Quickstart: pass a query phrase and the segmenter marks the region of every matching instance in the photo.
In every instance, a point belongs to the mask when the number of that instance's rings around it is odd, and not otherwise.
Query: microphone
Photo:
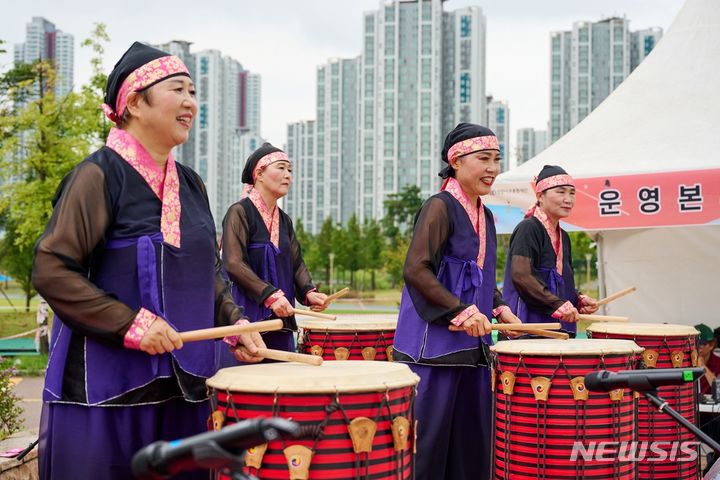
[[[215,431],[207,432],[183,439],[171,441],[158,441],[144,447],[133,456],[131,466],[133,474],[140,480],[152,480],[163,479],[182,471],[199,467],[214,468],[226,466],[228,457],[238,456],[246,449],[283,437],[297,437],[301,429],[297,423],[280,418],[258,418],[240,422]]]
[[[592,391],[608,392],[615,389],[626,388],[641,392],[654,390],[661,386],[676,385],[693,382],[704,374],[704,368],[670,368],[664,369],[625,370],[616,372],[604,370],[585,374],[584,381],[586,388]]]

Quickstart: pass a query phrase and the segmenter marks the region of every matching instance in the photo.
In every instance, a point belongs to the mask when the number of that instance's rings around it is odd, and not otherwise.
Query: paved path
[[[22,399],[21,405],[24,410],[24,428],[28,430],[32,430],[36,431],[39,427],[42,404],[42,391],[44,383],[44,377],[14,377],[12,380],[15,385],[15,394]]]

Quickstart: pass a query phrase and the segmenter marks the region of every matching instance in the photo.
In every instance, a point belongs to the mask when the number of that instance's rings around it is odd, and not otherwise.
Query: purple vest
[[[555,263],[556,259],[555,254],[549,255],[543,255],[538,268],[533,267],[547,286],[550,292],[561,299],[570,301],[577,307],[578,299],[575,288],[573,271],[567,249],[565,249],[563,257],[563,276],[558,274]],[[503,298],[508,304],[514,314],[524,323],[546,323],[559,321],[548,315],[528,308],[513,283],[510,265],[510,257],[508,256],[503,285]],[[577,327],[576,323],[560,322],[563,330],[572,333],[576,332]],[[550,242],[549,235],[542,229],[548,243]],[[568,237],[564,235],[563,245],[569,242]],[[537,221],[531,217],[523,221]]]
[[[483,267],[479,268],[476,261],[479,244],[479,240],[465,211],[459,202],[445,191],[435,195],[444,201],[448,210],[450,233],[446,243],[437,277],[439,281],[465,304],[475,304],[488,318],[492,318],[493,298],[496,282],[495,277],[497,243],[493,215],[486,207],[484,210],[486,223],[486,253]],[[435,359],[455,353],[481,348],[481,342],[492,344],[491,335],[479,338],[469,336],[462,332],[449,332],[447,323],[430,323],[422,319],[418,313],[409,293],[407,284],[403,289],[397,328],[394,341],[394,348],[419,363],[422,359]]]
[[[246,259],[250,267],[260,279],[282,290],[290,303],[294,306],[295,302],[294,268],[291,254],[290,235],[290,225],[285,214],[281,211],[280,218],[279,249],[271,242],[266,228],[259,213],[248,197],[241,201],[246,212],[250,228]],[[232,290],[232,295],[236,304],[243,307],[245,316],[252,322],[264,320],[273,316],[272,310],[257,302],[241,288],[233,283]],[[284,330],[276,332],[270,332],[263,334],[263,339],[268,348],[289,351],[295,351],[293,334],[289,331]],[[216,351],[217,368],[223,368],[243,364],[237,361],[225,344],[219,342]]]
[[[126,193],[130,188],[120,189],[119,196],[115,201],[126,206],[117,211],[117,216],[106,234],[111,239],[92,256],[89,271],[89,280],[98,287],[134,309],[144,308],[162,316],[178,331],[214,327],[215,277],[215,231],[214,224],[206,199],[189,177],[180,174],[181,222],[181,249],[161,243],[161,233],[143,232],[136,236],[117,237],[117,231],[133,231],[132,218],[145,218],[138,209],[148,208],[148,200],[129,202]],[[169,354],[153,355],[108,344],[82,336],[84,352],[85,388],[88,405],[99,404],[152,382],[156,378],[173,376],[173,356],[181,369],[195,376],[208,377],[214,374],[213,341],[188,342],[182,348]],[[82,368],[67,363],[73,331],[56,316],[53,323],[50,354],[45,384],[44,401],[56,401],[62,398],[63,374],[66,368]]]

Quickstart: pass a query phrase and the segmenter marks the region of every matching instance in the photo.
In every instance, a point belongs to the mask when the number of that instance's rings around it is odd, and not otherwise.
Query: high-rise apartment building
[[[635,69],[645,58],[650,53],[660,40],[663,32],[661,28],[657,27],[652,27],[647,29],[636,31],[631,33],[631,49],[630,53],[631,59],[631,71]]]
[[[547,144],[547,132],[543,130],[536,130],[532,128],[522,128],[517,130],[517,140],[516,165],[510,167],[512,167],[521,165],[538,154],[546,148]]]
[[[344,224],[354,212],[360,220],[384,217],[384,201],[389,194],[397,193],[409,185],[418,185],[424,198],[435,193],[439,184],[440,152],[446,133],[461,121],[482,123],[486,115],[485,84],[485,19],[479,7],[469,7],[450,12],[443,10],[443,0],[393,0],[380,2],[380,9],[363,15],[363,54],[357,59],[333,60],[318,69],[318,104],[317,111],[314,188],[307,189],[296,175],[296,187],[300,192],[299,202],[305,201],[303,195],[314,195],[312,203],[317,206],[313,221],[316,233],[326,216]]]
[[[358,77],[360,57],[352,59],[333,59],[317,69],[317,95],[316,148],[315,152],[317,168],[315,172],[316,189],[323,189],[316,192],[317,218],[315,222],[321,225],[324,218],[328,216],[344,224],[356,211],[357,156],[358,120]]]
[[[56,72],[56,76],[54,92],[57,97],[64,96],[72,90],[74,78],[74,37],[57,29],[55,24],[42,17],[32,17],[31,21],[26,24],[26,37],[24,43],[14,44],[14,63],[32,63],[38,60],[44,60],[52,62]]]
[[[639,62],[650,52],[661,35],[661,29],[650,29],[633,33],[629,31],[629,19],[615,17],[596,22],[581,21],[574,23],[571,31],[551,32],[551,63],[550,78],[551,82],[550,99],[551,111],[549,132],[550,142],[554,142],[581,121],[593,110],[625,79]],[[630,47],[637,42],[634,50]],[[635,56],[630,53],[636,51]]]
[[[492,96],[488,96],[486,126],[494,132],[498,139],[501,159],[501,171],[504,172],[510,168],[509,161],[510,163],[510,111],[506,101],[494,100]]]
[[[175,159],[194,169],[203,179],[206,185],[212,212],[219,232],[224,215],[228,207],[238,200],[242,189],[241,174],[246,159],[263,141],[260,135],[260,98],[261,82],[260,75],[246,71],[238,61],[214,49],[194,53],[190,51],[191,42],[172,41],[156,47],[181,58],[188,68],[195,84],[198,113],[188,141],[175,149]]]
[[[287,143],[284,150],[292,160],[293,176],[293,183],[288,194],[284,199],[283,209],[293,221],[302,220],[305,231],[318,232],[324,219],[318,212],[318,207],[313,200],[318,197],[316,188],[323,189],[322,185],[318,184],[316,173],[317,164],[316,149],[316,122],[311,120],[293,123],[288,125],[287,136]]]

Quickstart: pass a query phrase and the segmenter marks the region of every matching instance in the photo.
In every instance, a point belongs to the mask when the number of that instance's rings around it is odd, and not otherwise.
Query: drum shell
[[[638,368],[684,368],[696,366],[697,346],[697,334],[692,332],[693,328],[680,325],[654,324],[638,324],[637,326],[629,325],[618,326],[608,325],[597,326],[591,325],[588,329],[588,335],[595,339],[617,339],[632,340],[645,349],[646,356],[651,351],[658,352],[654,367],[640,363]],[[637,400],[637,440],[651,445],[655,442],[668,442],[689,445],[696,443],[696,437],[665,413],[661,412],[644,397],[640,396]],[[667,460],[660,462],[640,462],[638,466],[638,479],[671,479],[675,480],[696,479],[700,472],[698,449],[695,445],[696,459],[690,460],[681,455],[679,460]],[[693,424],[697,425],[699,416],[698,411],[698,395],[695,383],[682,386],[667,386],[658,388],[659,396],[668,402],[669,406],[674,409]],[[673,354],[677,355],[682,352],[682,361],[673,363]],[[635,326],[637,333],[631,333]]]
[[[635,400],[631,391],[624,391],[621,400],[612,400],[609,393],[587,392],[588,400],[574,400],[571,380],[600,369],[615,371],[633,368],[639,349],[628,348],[627,353],[596,353],[564,355],[552,353],[527,355],[494,351],[493,356],[495,408],[495,427],[494,478],[526,480],[542,478],[549,479],[565,479],[586,478],[635,480],[637,463],[628,458],[585,459],[579,454],[573,460],[573,449],[577,444],[590,448],[592,442],[615,442],[619,445],[632,443],[636,435]],[[552,380],[546,401],[536,400],[531,379],[544,376]],[[512,394],[503,392],[504,372],[513,372],[515,382]],[[567,340],[579,346],[588,340]],[[544,340],[526,340],[526,342],[544,342]]]
[[[349,391],[334,392],[332,387],[325,392],[288,392],[287,386],[282,393],[238,391],[227,388],[210,387],[213,411],[222,413],[225,425],[259,416],[287,418],[297,422],[307,431],[322,425],[320,438],[269,442],[260,469],[246,468],[246,472],[263,479],[289,479],[288,460],[282,450],[291,445],[300,445],[314,450],[309,475],[310,479],[362,478],[367,473],[370,478],[387,479],[413,479],[414,449],[414,421],[412,409],[414,401],[416,377],[411,373],[412,378],[403,386],[384,387],[381,380],[374,386],[360,386]],[[366,417],[376,422],[377,431],[373,437],[371,453],[354,453],[352,440],[348,432],[348,422],[359,417]],[[406,448],[400,452],[395,451],[391,423],[397,417],[405,417],[411,426],[411,434]],[[381,363],[387,365],[401,365],[382,362],[330,362],[358,368],[371,363]],[[301,373],[307,375],[314,367],[310,367]]]
[[[301,329],[298,345],[298,352],[308,354],[320,354],[324,360],[363,360],[392,361],[392,349],[397,319],[385,320],[371,318],[367,319],[351,321],[345,320],[325,321],[302,319],[298,320],[298,324]],[[348,358],[341,358],[344,353],[338,352],[337,349],[347,349]]]

